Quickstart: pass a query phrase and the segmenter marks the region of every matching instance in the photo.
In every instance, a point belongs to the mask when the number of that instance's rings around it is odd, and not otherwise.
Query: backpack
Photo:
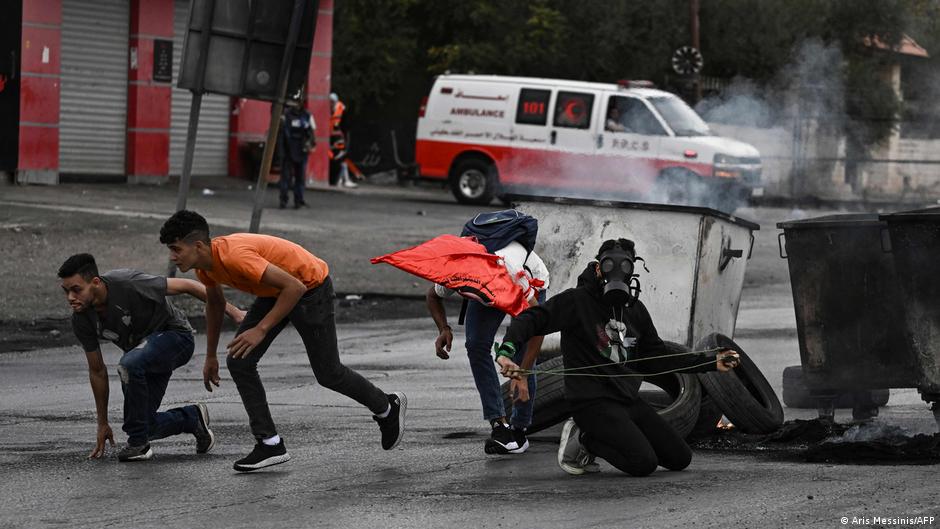
[[[537,219],[513,209],[481,213],[465,223],[461,233],[461,237],[472,236],[490,252],[494,253],[515,241],[521,244],[526,250],[526,260],[534,249],[538,230],[538,224]],[[469,300],[464,298],[457,324],[463,325]]]

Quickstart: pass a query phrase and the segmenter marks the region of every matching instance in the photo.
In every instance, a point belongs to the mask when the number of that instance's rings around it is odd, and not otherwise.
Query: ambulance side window
[[[551,90],[546,90],[522,88],[520,92],[516,118],[516,123],[522,124],[539,125],[543,125],[547,124],[548,107],[551,94]]]
[[[609,99],[605,129],[616,132],[625,132],[649,135],[667,135],[665,131],[654,115],[641,100],[633,97],[614,96]]]
[[[554,114],[554,126],[561,127],[583,129],[589,128],[594,99],[594,95],[590,94],[560,91],[557,97]]]

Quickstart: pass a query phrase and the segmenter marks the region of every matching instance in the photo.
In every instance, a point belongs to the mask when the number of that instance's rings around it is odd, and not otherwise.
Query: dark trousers
[[[277,434],[257,367],[258,363],[280,331],[290,322],[302,338],[311,367],[318,383],[322,386],[347,396],[365,406],[375,414],[384,413],[390,404],[385,393],[363,377],[340,362],[335,328],[333,302],[334,295],[331,280],[328,276],[323,284],[306,292],[285,319],[277,323],[266,335],[264,339],[248,356],[237,359],[227,355],[227,366],[236,385],[249,418],[250,429],[257,440],[269,438]],[[258,297],[253,303],[238,330],[237,335],[256,326],[274,306],[276,297]]]
[[[292,161],[286,154],[281,167],[281,175],[279,184],[280,190],[279,200],[281,205],[285,205],[288,203],[289,191],[293,190],[294,204],[299,205],[304,203],[305,172],[306,160],[299,162]]]
[[[607,461],[619,470],[634,476],[645,476],[651,474],[660,465],[670,470],[682,470],[690,464],[692,455],[690,448],[674,429],[651,407],[640,399],[630,405],[607,399],[592,401],[577,408],[572,414],[582,433],[581,443],[589,452]]]
[[[140,447],[149,441],[183,433],[194,433],[197,422],[197,409],[192,405],[158,412],[173,370],[187,363],[192,357],[194,350],[194,340],[191,332],[163,331],[149,336],[140,346],[125,353],[119,361],[118,371],[124,395],[124,417],[123,430],[128,434],[128,444]]]

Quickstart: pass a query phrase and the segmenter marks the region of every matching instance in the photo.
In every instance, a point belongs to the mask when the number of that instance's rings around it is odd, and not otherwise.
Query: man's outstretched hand
[[[90,459],[96,459],[100,458],[105,454],[106,448],[106,441],[109,441],[113,449],[115,444],[112,430],[109,424],[105,423],[106,424],[99,424],[97,430],[97,436],[96,445],[88,457]]]

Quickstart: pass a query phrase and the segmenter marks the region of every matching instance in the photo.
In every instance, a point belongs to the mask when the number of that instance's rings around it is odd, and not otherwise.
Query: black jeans
[[[227,366],[236,385],[249,418],[251,431],[257,440],[269,438],[277,434],[266,398],[266,394],[257,369],[258,362],[279,333],[289,322],[294,326],[303,340],[311,367],[318,383],[322,386],[347,396],[364,405],[375,414],[384,413],[390,404],[386,394],[359,374],[343,365],[339,358],[334,318],[333,301],[334,295],[331,280],[328,276],[323,284],[306,292],[286,318],[278,323],[270,330],[262,341],[248,356],[237,359],[227,355]],[[239,329],[237,335],[254,327],[263,319],[275,304],[276,297],[258,297],[253,303]]]
[[[591,401],[573,411],[574,420],[582,432],[582,444],[591,453],[607,461],[620,470],[634,476],[645,476],[651,474],[659,464],[670,470],[682,470],[690,464],[692,455],[690,448],[674,429],[660,417],[654,409],[640,399],[631,404],[606,399]]]

